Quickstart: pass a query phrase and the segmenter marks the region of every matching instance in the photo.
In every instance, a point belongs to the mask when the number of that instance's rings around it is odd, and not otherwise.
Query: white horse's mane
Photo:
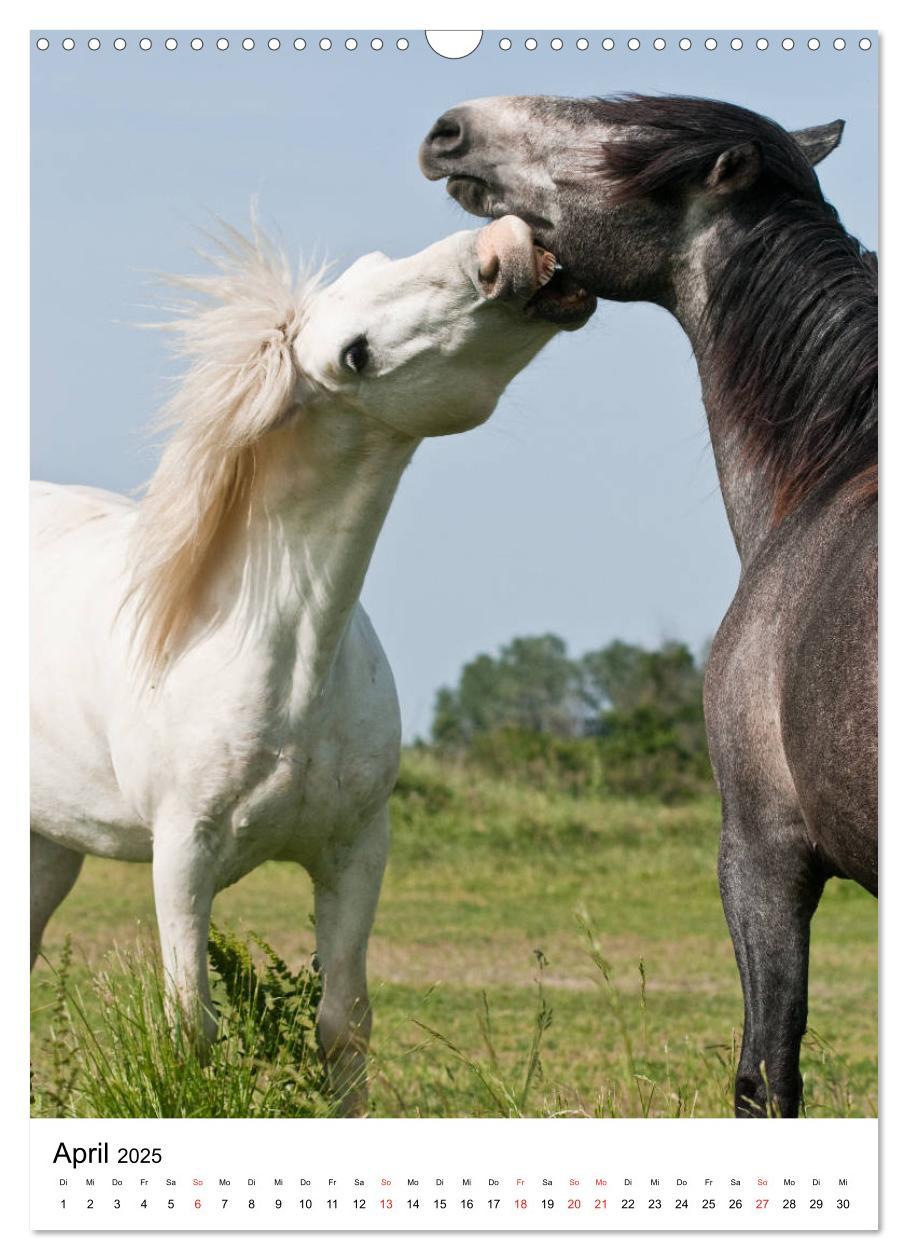
[[[253,217],[250,239],[225,224],[215,242],[219,253],[201,255],[215,268],[210,275],[163,278],[168,285],[194,293],[176,308],[177,318],[159,325],[172,333],[178,355],[191,361],[163,412],[160,427],[172,432],[141,504],[131,542],[131,582],[127,599],[134,601],[135,645],[141,663],[152,673],[159,672],[190,621],[205,568],[228,524],[248,511],[256,464],[256,449],[262,438],[285,418],[292,406],[296,373],[292,348],[325,269],[292,268],[283,252],[266,238]]]

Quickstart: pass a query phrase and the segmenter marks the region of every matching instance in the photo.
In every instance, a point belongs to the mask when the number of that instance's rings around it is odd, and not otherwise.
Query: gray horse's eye
[[[367,339],[365,335],[361,335],[348,344],[341,353],[341,362],[344,367],[357,374],[362,373],[368,365],[369,359],[369,348]]]

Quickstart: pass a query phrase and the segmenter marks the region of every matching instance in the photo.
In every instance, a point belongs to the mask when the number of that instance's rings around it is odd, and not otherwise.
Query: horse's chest
[[[354,618],[326,678],[300,668],[296,658],[259,661],[250,655],[236,662],[232,671],[213,671],[218,686],[200,688],[197,677],[172,676],[167,706],[161,706],[156,746],[133,749],[127,729],[117,750],[124,790],[138,800],[142,816],[153,816],[163,808],[197,827],[220,887],[230,883],[270,858],[296,860],[311,868],[327,849],[350,841],[386,802],[396,777],[400,744],[399,712],[391,672],[367,619],[360,611]]]
[[[222,846],[221,857],[227,880],[234,879],[263,860],[278,858],[300,861],[309,868],[337,844],[348,843],[387,801],[397,775],[400,745],[397,707],[393,689],[383,679],[379,688],[373,682],[361,689],[342,688],[320,712],[311,713],[301,726],[267,731],[240,775],[230,776],[237,787],[220,801]]]
[[[274,754],[272,768],[235,803],[227,832],[231,839],[230,850],[242,861],[244,854],[259,855],[259,861],[272,857],[292,858],[308,864],[325,846],[353,835],[381,807],[391,790],[397,770],[398,750],[387,741],[351,746],[344,742],[326,741],[318,744],[286,747]]]

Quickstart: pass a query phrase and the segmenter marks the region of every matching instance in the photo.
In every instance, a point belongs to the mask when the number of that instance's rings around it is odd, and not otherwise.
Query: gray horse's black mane
[[[614,204],[673,189],[692,181],[705,179],[720,154],[741,145],[755,142],[759,145],[763,184],[774,183],[808,198],[822,198],[816,175],[796,141],[785,129],[764,116],[731,103],[696,97],[623,94],[590,102],[602,123],[621,128],[626,134],[602,145],[602,170],[609,178],[609,203]]]
[[[718,413],[746,426],[745,454],[769,476],[776,521],[783,518],[817,487],[836,487],[853,478],[862,500],[876,494],[877,428],[877,258],[844,230],[831,206],[791,198],[761,216],[725,264],[710,295],[705,317],[710,343],[709,359],[716,372],[711,401]]]
[[[776,520],[782,519],[816,488],[838,486],[851,479],[861,500],[876,494],[877,426],[877,259],[844,229],[833,206],[825,200],[813,169],[790,134],[764,116],[728,103],[695,98],[626,96],[595,102],[604,122],[629,129],[631,134],[603,145],[602,170],[609,178],[608,202],[625,204],[643,196],[675,196],[684,184],[705,178],[722,152],[743,144],[756,143],[761,158],[761,174],[739,207],[743,229],[712,281],[702,332],[706,347],[705,391],[711,411],[745,429],[744,455],[769,478]]]

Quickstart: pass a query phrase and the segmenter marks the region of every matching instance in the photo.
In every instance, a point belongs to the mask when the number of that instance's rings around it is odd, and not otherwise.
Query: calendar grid
[[[453,1229],[460,1230],[874,1230],[877,1226],[877,1121],[856,1119],[743,1124],[732,1121],[561,1121],[387,1120],[352,1122],[313,1121],[31,1121],[32,1229],[40,1230],[188,1229],[193,1230]]]

